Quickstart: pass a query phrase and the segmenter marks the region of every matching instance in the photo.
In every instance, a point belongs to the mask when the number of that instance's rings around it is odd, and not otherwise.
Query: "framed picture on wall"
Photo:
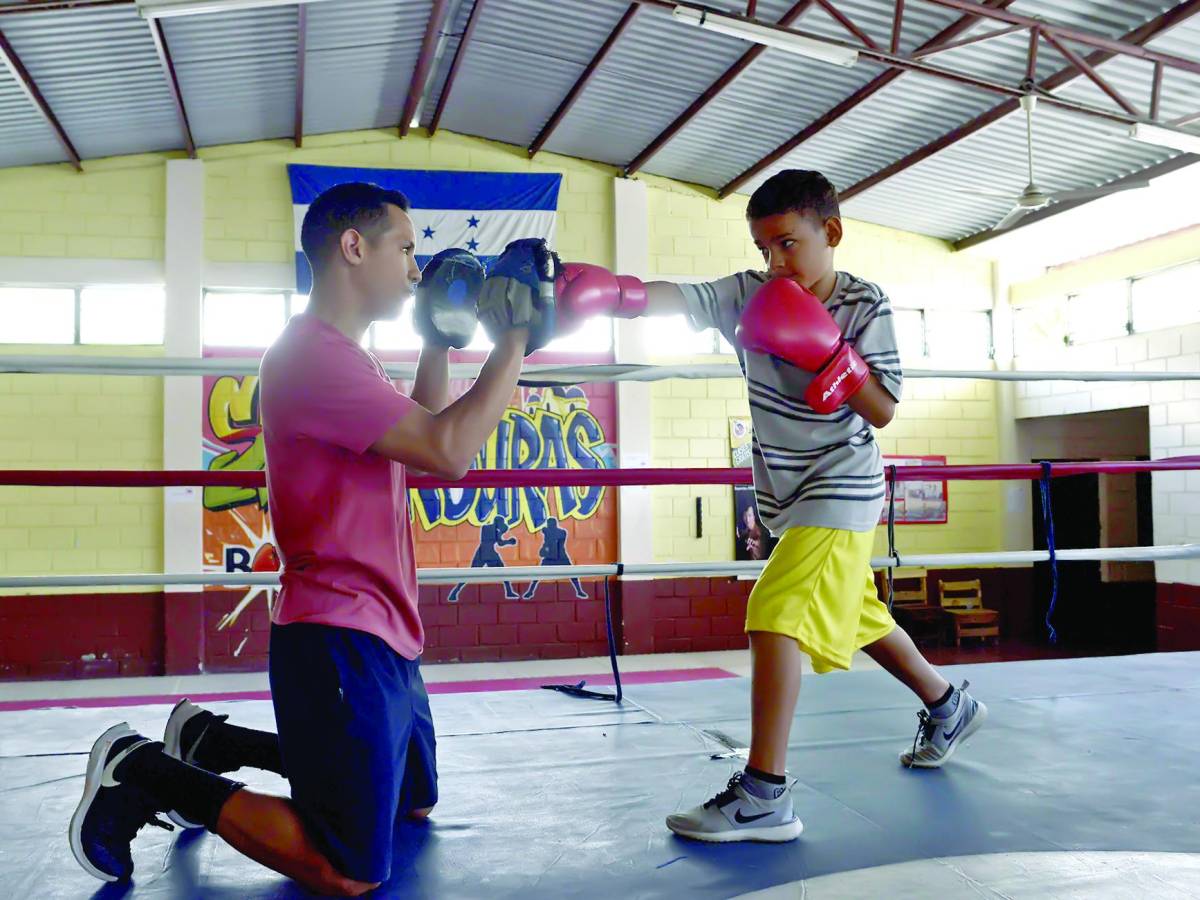
[[[764,560],[768,558],[777,541],[763,524],[757,506],[753,485],[733,485],[735,559],[741,561]],[[752,463],[751,420],[747,417],[730,417],[730,430],[731,460],[734,468],[749,468]]]
[[[890,500],[892,489],[896,489],[895,506],[895,524],[946,524],[948,520],[948,501],[947,482],[943,480],[925,481],[902,481],[894,485],[889,482],[887,499]],[[946,456],[884,456],[885,469],[893,465],[899,467],[942,466],[946,465]],[[888,504],[886,499],[879,524],[886,524],[888,516]]]

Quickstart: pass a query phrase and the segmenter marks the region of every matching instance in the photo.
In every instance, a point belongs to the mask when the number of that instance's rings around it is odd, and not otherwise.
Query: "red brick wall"
[[[34,595],[0,597],[0,679],[41,679],[163,674],[164,663],[164,630],[163,597],[160,593],[123,594]]]
[[[1156,605],[1157,649],[1162,651],[1200,650],[1200,587],[1189,585],[1168,583],[1157,585]]]
[[[570,583],[542,582],[533,600],[505,599],[502,585],[468,585],[453,604],[447,598],[452,586],[421,586],[419,604],[426,632],[425,662],[468,662],[585,657],[607,654],[602,582],[583,582],[588,600],[578,600]],[[270,623],[265,601],[257,599],[231,624],[219,629],[220,621],[241,600],[242,592],[212,591],[203,593],[203,668],[210,673],[266,670]],[[614,590],[614,616],[619,625],[619,604]],[[527,581],[514,585],[523,592]]]
[[[502,585],[470,585],[462,591],[456,603],[447,602],[450,586],[422,587],[419,603],[426,630],[426,649],[423,659],[428,662],[473,662],[507,660],[569,658],[606,655],[608,651],[603,598],[603,582],[582,583],[590,599],[578,600],[570,583],[543,582],[533,600],[504,599]],[[619,624],[620,607],[618,592],[613,590],[615,624]],[[526,584],[520,583],[516,587],[523,590]]]
[[[262,671],[266,666],[270,625],[264,600],[258,598],[231,626],[218,630],[217,623],[242,597],[240,590],[172,594],[100,594],[0,597],[0,679],[93,677],[210,671]],[[590,599],[577,601],[570,583],[543,582],[534,601],[504,599],[501,585],[467,586],[454,604],[448,602],[449,586],[421,588],[420,604],[427,635],[426,661],[477,661],[598,656],[607,653],[602,582],[583,582]],[[724,578],[689,578],[612,584],[612,602],[618,645],[625,654],[745,648],[744,607],[753,582]],[[1200,650],[1200,587],[1164,583],[1157,588],[1157,650]],[[1032,614],[1030,570],[983,570],[986,603],[1005,612],[1006,636],[1019,637],[1040,625]]]
[[[744,631],[746,603],[753,581],[728,578],[683,578],[622,582],[623,652],[628,654],[741,649],[749,645]]]

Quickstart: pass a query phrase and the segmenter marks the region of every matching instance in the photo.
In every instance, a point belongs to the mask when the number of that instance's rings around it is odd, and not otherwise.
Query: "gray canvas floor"
[[[1181,896],[1200,895],[1200,779],[1196,778],[1200,733],[1200,653],[1007,663],[946,669],[956,682],[966,678],[992,713],[987,725],[944,771],[905,771],[896,754],[913,740],[916,705],[904,689],[879,670],[806,678],[788,760],[805,835],[791,845],[700,845],[674,838],[662,825],[666,813],[703,801],[721,788],[738,761],[710,758],[725,748],[707,732],[718,732],[743,745],[748,737],[748,682],[740,678],[636,686],[622,708],[539,690],[435,695],[442,797],[431,826],[405,826],[395,875],[378,896],[431,897],[725,898],[764,890],[763,897],[908,896]],[[213,835],[145,830],[134,845],[135,879],[131,886],[102,886],[76,866],[64,833],[79,795],[87,749],[102,729],[122,718],[151,735],[160,733],[169,706],[50,710],[0,712],[0,895],[6,898],[167,897],[259,898],[305,896],[285,879],[239,856]],[[270,704],[254,701],[212,705],[241,725],[272,728]],[[286,783],[272,775],[244,771],[238,775],[257,787],[286,793]],[[1067,892],[1066,885],[1090,885],[1084,893]]]

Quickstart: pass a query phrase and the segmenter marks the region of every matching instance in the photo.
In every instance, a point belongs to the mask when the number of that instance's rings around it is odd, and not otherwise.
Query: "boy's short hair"
[[[793,211],[802,214],[811,214],[822,223],[829,218],[841,216],[836,189],[830,181],[819,172],[810,170],[788,169],[779,172],[768,179],[754,191],[747,205],[746,218],[752,220]]]
[[[406,212],[411,208],[408,198],[400,191],[385,189],[372,183],[348,182],[330,188],[319,195],[312,203],[306,213],[301,227],[301,245],[315,275],[319,272],[331,251],[336,247],[343,233],[352,228],[369,237],[388,222],[387,205],[394,205]]]

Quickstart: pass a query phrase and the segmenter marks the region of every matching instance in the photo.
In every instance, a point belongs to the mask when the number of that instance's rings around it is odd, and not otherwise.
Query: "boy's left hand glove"
[[[838,326],[818,298],[808,290],[785,278],[776,278],[766,283],[751,297],[742,314],[736,333],[739,342],[748,350],[777,356],[815,375],[803,399],[818,413],[830,413],[840,407],[865,384],[871,374],[863,360],[845,340]]]

